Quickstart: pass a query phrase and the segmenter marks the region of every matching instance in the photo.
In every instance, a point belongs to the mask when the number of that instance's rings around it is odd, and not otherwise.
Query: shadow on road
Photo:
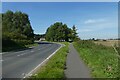
[[[52,44],[54,43],[44,42],[36,42],[39,44]]]
[[[29,50],[33,49],[33,47],[28,47],[30,48],[25,47],[24,48],[11,51],[9,52],[14,52],[18,51]],[[44,42],[34,42],[37,43],[40,45],[41,44],[52,44],[54,43]]]
[[[18,49],[10,51],[8,52],[17,52],[19,51],[30,50],[34,48],[25,48],[27,47],[19,49]]]
[[[15,52],[19,51],[30,50],[34,48],[35,47],[19,47],[21,48],[16,48],[18,49],[14,48],[12,50],[4,51],[2,52]],[[37,43],[40,45],[43,44],[52,44],[54,43],[46,42],[34,42]]]

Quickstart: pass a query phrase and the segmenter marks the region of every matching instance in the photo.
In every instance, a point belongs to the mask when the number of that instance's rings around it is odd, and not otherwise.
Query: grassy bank
[[[114,78],[118,77],[119,73],[118,72],[118,58],[113,48],[111,47],[107,47],[102,45],[98,45],[90,41],[77,41],[79,42],[74,42],[73,44],[74,46],[77,50],[82,58],[89,67],[90,67],[92,76],[94,78]]]
[[[66,45],[60,49],[56,54],[51,57],[53,58],[50,58],[50,59],[45,65],[41,67],[39,71],[38,70],[37,75],[34,75],[30,78],[64,78],[64,72],[65,66],[66,58],[68,51],[68,45],[70,45],[66,42],[61,43]]]
[[[2,52],[16,51],[18,50],[25,49],[26,49],[33,46],[38,46],[39,44],[32,42],[31,42],[28,40],[29,41],[25,40],[20,40],[22,41],[18,40],[19,41],[10,40],[4,41],[6,40],[2,41]]]

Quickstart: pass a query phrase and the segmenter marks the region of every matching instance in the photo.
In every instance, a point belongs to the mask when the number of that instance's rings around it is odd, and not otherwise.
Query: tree
[[[30,23],[28,15],[19,11],[13,12],[9,10],[9,11],[6,12],[2,14],[2,42],[3,40],[5,44],[5,41],[10,41],[11,40],[16,42],[16,41],[20,43],[23,43],[24,40],[27,44],[28,41],[28,43],[33,42],[34,37],[34,33]]]
[[[75,25],[73,25],[72,30],[72,40],[74,41],[78,38],[77,34],[77,30]]]
[[[33,30],[30,24],[30,22],[27,14],[23,13],[19,11],[17,11],[14,13],[11,11],[7,11],[5,14],[4,12],[2,17],[3,25],[2,23],[3,31],[3,35],[5,33],[9,33],[7,34],[8,36],[10,32],[11,36],[11,37],[9,38],[14,39],[16,38],[12,36],[12,33],[17,36],[18,36],[17,34],[19,33],[19,36],[25,36],[28,38],[26,39],[33,39],[34,35]]]
[[[70,27],[69,29],[67,25],[62,23],[63,22],[57,22],[55,23],[49,27],[46,31],[46,37],[45,35],[46,40],[51,41],[66,41],[75,40],[77,37],[77,33],[76,32],[77,30],[75,26],[73,26],[72,30]]]
[[[8,11],[4,14],[2,14],[2,28],[3,32],[7,32],[5,31],[10,32],[11,32],[11,28],[13,25],[13,17],[14,13],[13,12],[9,10],[10,11]]]

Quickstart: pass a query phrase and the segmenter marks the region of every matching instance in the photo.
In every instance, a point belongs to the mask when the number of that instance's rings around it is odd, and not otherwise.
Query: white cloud
[[[77,33],[82,32],[89,32],[93,30],[89,29],[81,29],[77,31],[79,32]]]
[[[95,20],[92,20],[90,19],[84,22],[86,24],[92,23],[95,23]]]
[[[93,24],[103,22],[107,21],[104,19],[89,19],[85,21],[84,24]]]
[[[85,24],[82,24],[82,27],[81,27],[83,31],[93,31],[107,29],[118,29],[118,24],[117,20],[114,20],[114,21],[110,19],[89,19],[83,22]]]
[[[84,20],[83,22],[81,21],[83,23],[79,24],[81,26],[78,28],[78,32],[79,36],[88,37],[96,37],[97,38],[98,36],[98,39],[100,35],[102,37],[100,38],[105,37],[114,37],[108,34],[111,34],[109,33],[113,34],[117,34],[118,32],[118,23],[116,18],[116,20],[106,19],[88,19],[87,21],[86,19],[86,24]],[[102,34],[106,34],[106,35],[102,35]],[[109,36],[106,36],[107,34]]]

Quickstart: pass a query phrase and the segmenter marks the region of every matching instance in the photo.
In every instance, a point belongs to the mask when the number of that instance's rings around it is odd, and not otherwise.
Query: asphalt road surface
[[[15,52],[9,52],[2,55],[2,77],[5,78],[22,78],[37,66],[49,56],[59,48],[60,46],[59,44],[51,43],[43,42],[39,42],[40,45],[36,47],[27,49],[25,50],[23,50]]]
[[[67,69],[65,71],[65,76],[68,78],[92,78],[90,76],[90,72],[89,68],[85,65],[83,61],[80,57],[78,53],[74,47],[73,48],[73,44],[70,44],[69,48],[69,52],[67,58],[66,65]]]

